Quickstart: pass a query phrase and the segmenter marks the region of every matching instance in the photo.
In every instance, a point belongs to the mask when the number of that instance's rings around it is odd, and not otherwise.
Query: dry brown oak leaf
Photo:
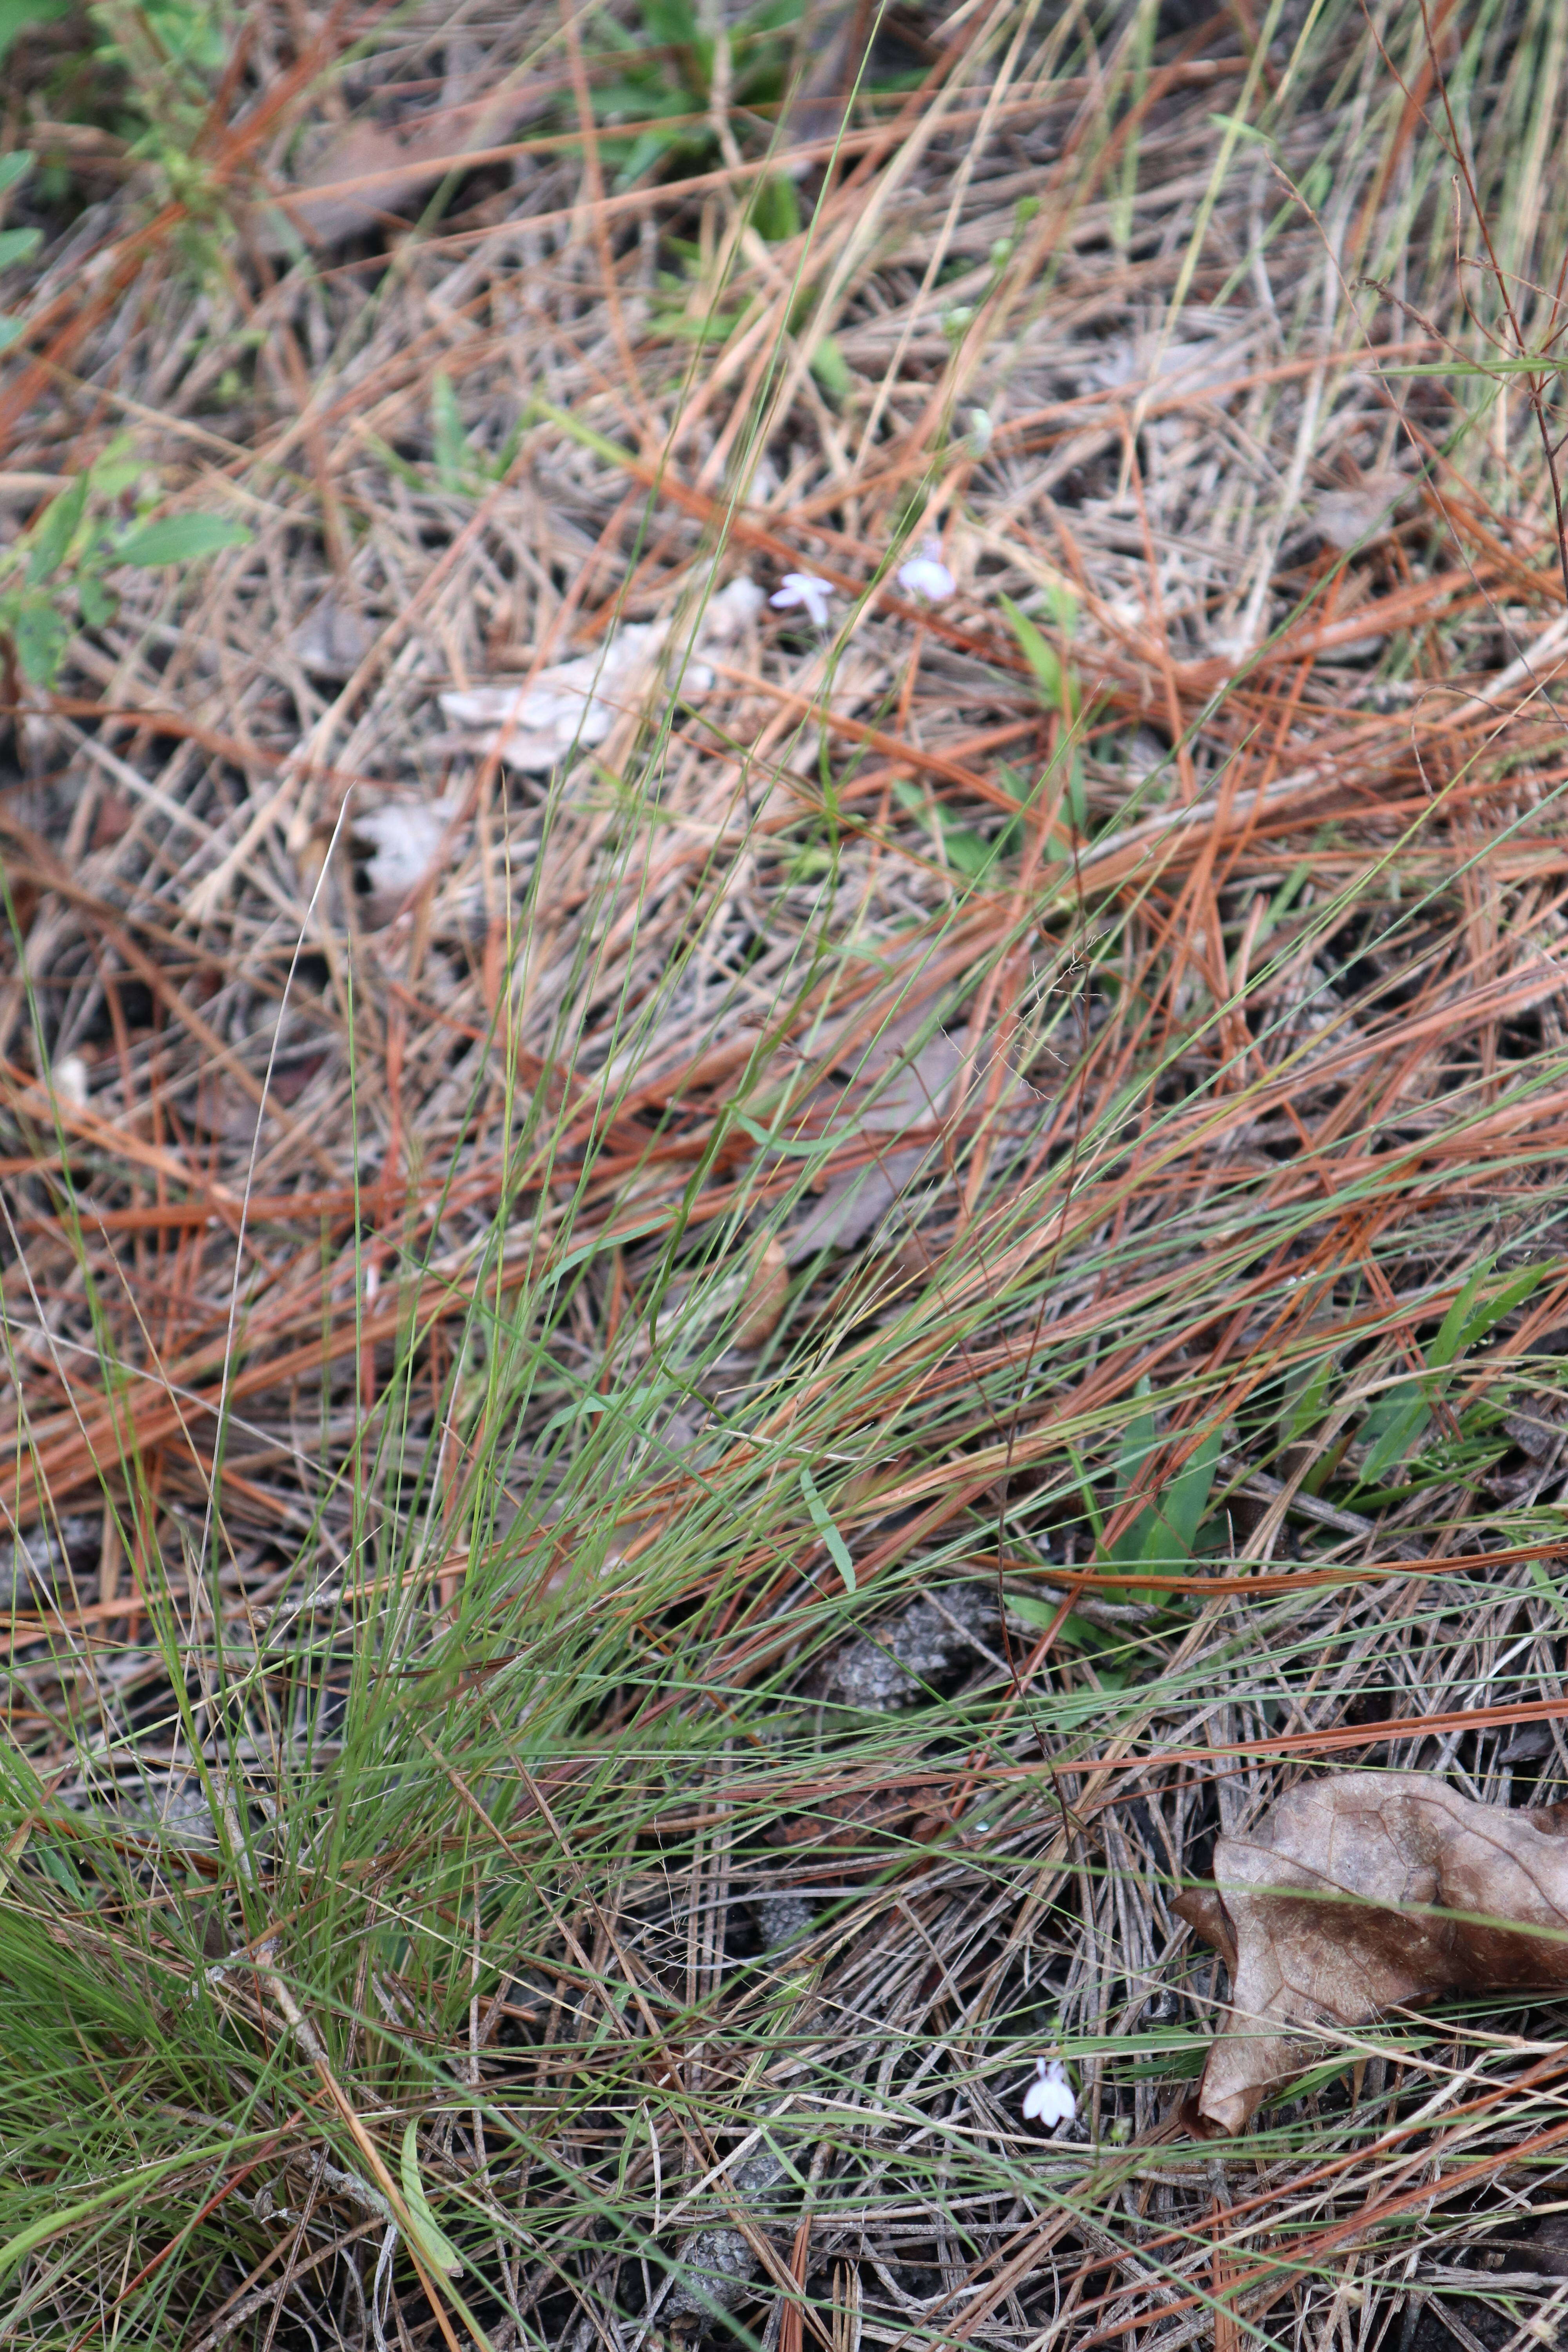
[[[1215,1848],[1215,1885],[1183,1895],[1173,1908],[1218,1949],[1231,1973],[1231,2017],[1211,2048],[1185,2118],[1203,2137],[1239,2132],[1266,2096],[1311,2063],[1315,2045],[1301,2030],[1360,2027],[1389,2010],[1455,1992],[1568,1989],[1568,1805],[1514,1811],[1468,1801],[1432,1774],[1367,1772],[1332,1776],[1297,1786],[1247,1833],[1220,1837]]]

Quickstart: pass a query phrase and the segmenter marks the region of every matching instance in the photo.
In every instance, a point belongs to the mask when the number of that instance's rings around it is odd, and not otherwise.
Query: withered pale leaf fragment
[[[1410,478],[1392,469],[1370,473],[1355,489],[1337,487],[1325,491],[1315,500],[1310,512],[1319,534],[1335,547],[1344,551],[1379,532],[1386,525],[1394,509],[1412,489]]]
[[[1264,2099],[1322,2054],[1321,2032],[1365,2025],[1389,2010],[1452,1993],[1568,1989],[1568,1805],[1518,1811],[1471,1801],[1432,1774],[1369,1772],[1331,1776],[1294,1788],[1250,1831],[1216,1841],[1214,1885],[1178,1897],[1174,1910],[1219,1949],[1231,1972],[1231,2017],[1210,2049],[1191,2112],[1203,2137],[1239,2132]]]
[[[784,1251],[777,1237],[769,1236],[758,1252],[745,1293],[742,1297],[733,1336],[734,1346],[743,1349],[758,1348],[764,1344],[777,1328],[788,1297],[790,1276]]]

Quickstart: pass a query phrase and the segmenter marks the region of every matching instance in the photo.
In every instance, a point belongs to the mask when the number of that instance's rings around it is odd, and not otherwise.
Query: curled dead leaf
[[[855,1057],[856,1076],[842,1098],[865,1135],[897,1137],[916,1129],[936,1129],[945,1114],[963,1056],[961,1049],[942,1028],[921,1043],[914,1042],[930,1013],[923,1004],[891,1020]],[[795,1264],[823,1250],[848,1251],[864,1241],[912,1190],[945,1182],[945,1172],[929,1143],[882,1149],[876,1158],[833,1171],[817,1199],[796,1218],[784,1243],[789,1260]]]
[[[625,624],[590,652],[545,668],[527,679],[494,682],[443,691],[438,698],[444,718],[459,731],[451,746],[481,756],[497,753],[511,769],[544,774],[578,751],[604,742],[617,719],[635,709],[669,657],[670,623]],[[666,681],[689,694],[709,690],[715,673],[698,655],[731,645],[744,632],[763,603],[763,591],[742,572],[709,598],[696,625],[695,637],[681,640]]]
[[[469,156],[508,138],[547,100],[531,86],[499,89],[466,105],[443,104],[435,113],[396,126],[360,119],[318,129],[307,137],[295,180],[258,203],[252,209],[251,234],[259,250],[271,256],[289,252],[298,239],[327,246],[376,229],[413,197],[426,194]]]
[[[344,603],[335,591],[330,588],[289,635],[289,650],[304,669],[321,678],[347,681],[375,643],[376,627],[362,614]]]
[[[1216,1841],[1214,1886],[1184,1894],[1173,1908],[1219,1949],[1231,1973],[1231,2016],[1210,2050],[1191,2110],[1194,2130],[1206,2137],[1239,2131],[1266,2097],[1311,2063],[1312,2032],[1363,2026],[1389,2010],[1454,1993],[1568,1988],[1568,1805],[1517,1811],[1471,1801],[1429,1773],[1365,1773],[1331,1776],[1291,1790],[1252,1830]]]
[[[372,929],[383,927],[408,907],[416,892],[451,859],[458,847],[459,803],[445,799],[425,802],[405,797],[356,807],[348,824],[324,819],[313,826],[295,854],[301,887],[309,896],[321,896],[326,918],[335,925],[345,919],[346,901],[351,895],[360,921]],[[332,866],[322,891],[323,868]]]
[[[356,887],[362,893],[367,919],[374,928],[390,920],[432,874],[455,829],[458,809],[443,799],[426,803],[410,800],[393,802],[356,813],[349,835],[349,846],[356,866]]]
[[[1522,1401],[1503,1422],[1504,1433],[1534,1462],[1552,1457],[1568,1433],[1568,1410],[1561,1397],[1540,1395]]]

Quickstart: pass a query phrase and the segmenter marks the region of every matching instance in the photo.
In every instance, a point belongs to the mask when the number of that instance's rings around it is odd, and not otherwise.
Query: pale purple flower
[[[829,600],[834,593],[831,583],[807,572],[792,572],[784,575],[780,588],[768,600],[773,608],[783,610],[804,605],[816,626],[824,629],[827,626]]]
[[[1025,2093],[1022,2110],[1025,2120],[1037,2120],[1053,2128],[1077,2119],[1077,2103],[1063,2063],[1059,2059],[1047,2062],[1042,2055],[1036,2060],[1036,2078]]]
[[[944,601],[954,593],[955,582],[950,570],[942,560],[941,541],[936,536],[928,536],[923,541],[919,554],[900,566],[897,575],[899,584],[910,595],[920,595],[931,604]]]

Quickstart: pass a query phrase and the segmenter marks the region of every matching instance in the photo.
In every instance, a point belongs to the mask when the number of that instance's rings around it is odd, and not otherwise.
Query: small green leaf
[[[1113,1509],[1127,1500],[1145,1461],[1158,1445],[1158,1432],[1152,1412],[1146,1406],[1124,1429],[1118,1451]],[[1120,1563],[1128,1565],[1142,1555],[1142,1533],[1149,1513],[1142,1512],[1114,1543],[1111,1557]],[[1151,1386],[1146,1376],[1140,1379],[1135,1392],[1140,1399],[1148,1399]]]
[[[251,534],[244,526],[215,514],[196,513],[166,517],[142,526],[114,551],[114,561],[142,568],[156,568],[197,560],[225,549],[250,544]]]
[[[1328,1390],[1337,1365],[1337,1355],[1331,1353],[1296,1368],[1285,1379],[1287,1407],[1280,1423],[1282,1441],[1287,1444],[1295,1443],[1321,1420],[1326,1409]]]
[[[1485,1338],[1499,1320],[1531,1295],[1544,1277],[1544,1267],[1528,1269],[1488,1301],[1478,1307],[1477,1297],[1489,1266],[1483,1266],[1467,1282],[1448,1313],[1427,1355],[1428,1364],[1435,1369],[1448,1366]]]
[[[1362,1426],[1361,1436],[1371,1447],[1360,1469],[1357,1483],[1363,1487],[1375,1485],[1385,1471],[1400,1461],[1431,1421],[1431,1413],[1414,1381],[1400,1381],[1373,1405]]]
[[[1426,1354],[1426,1362],[1433,1367],[1447,1367],[1468,1344],[1467,1335],[1477,1300],[1491,1267],[1492,1261],[1489,1256],[1475,1269],[1461,1287]]]
[[[68,629],[61,615],[47,597],[34,595],[23,601],[14,622],[14,635],[17,657],[24,673],[31,683],[44,687],[52,686],[68,639]]]
[[[809,362],[812,373],[826,393],[837,401],[847,399],[853,388],[853,377],[837,342],[830,336],[823,336],[816,343]]]
[[[114,618],[119,609],[119,597],[95,577],[89,574],[78,578],[78,594],[82,618],[88,626],[95,628],[102,627]]]
[[[1075,1612],[1061,1613],[1059,1602],[1044,1601],[1009,1591],[1006,1604],[1009,1616],[1034,1630],[1044,1632],[1056,1628],[1056,1641],[1067,1646],[1095,1652],[1106,1649],[1114,1639]]]
[[[26,329],[26,321],[20,318],[0,315],[0,352],[6,350],[22,337]]]
[[[802,224],[795,183],[783,173],[768,173],[760,182],[752,205],[752,222],[766,243],[784,242],[799,234]]]
[[[144,468],[135,454],[135,436],[122,433],[112,437],[89,468],[93,491],[103,499],[113,499],[134,486]]]
[[[654,78],[638,72],[622,79],[600,85],[594,93],[595,113],[609,121],[629,115],[637,120],[648,116],[658,117],[680,111],[680,99]]]
[[[934,811],[934,829],[941,850],[951,869],[969,880],[979,880],[1016,846],[1019,830],[1016,823],[1005,825],[994,840],[990,840],[953,819],[938,803]],[[893,785],[894,795],[930,832],[933,827],[933,813],[925,794],[919,787],[900,782]]]
[[[438,485],[445,491],[460,491],[465,486],[472,467],[464,428],[452,382],[444,370],[437,370],[432,383],[432,419],[434,451]]]
[[[833,1562],[842,1578],[847,1590],[852,1593],[858,1589],[854,1565],[843,1538],[821,1497],[808,1470],[803,1465],[799,1474],[801,1486],[812,1521],[826,1545]]]
[[[942,848],[949,863],[956,871],[971,879],[978,879],[996,862],[996,846],[971,828],[943,820],[942,833]]]
[[[42,242],[42,232],[37,228],[28,227],[12,230],[0,230],[0,269],[29,258]]]
[[[767,1129],[743,1113],[735,1113],[734,1122],[751,1139],[780,1156],[805,1159],[823,1159],[839,1143],[847,1139],[849,1130],[846,1129],[807,1139],[791,1140]]]
[[[1111,1549],[1111,1559],[1121,1566],[1183,1564],[1191,1559],[1197,1530],[1205,1513],[1222,1446],[1222,1433],[1216,1429],[1205,1437],[1173,1479],[1119,1537]],[[1142,1466],[1159,1441],[1152,1413],[1144,1412],[1127,1427],[1119,1455],[1116,1504],[1125,1502]],[[1147,1394],[1147,1381],[1140,1381],[1139,1393]]]
[[[50,503],[31,534],[27,571],[28,583],[37,586],[64,562],[83,516],[90,478],[84,473]]]
[[[405,2126],[401,2150],[401,2184],[416,2248],[426,2263],[453,2279],[462,2275],[463,2265],[459,2253],[440,2230],[426,2197],[418,2168],[416,2119],[410,2118]]]
[[[647,171],[668,155],[679,152],[684,142],[679,131],[647,131],[639,134],[624,152],[625,158],[617,176],[617,187],[625,189],[642,178]],[[612,154],[617,152],[613,142],[602,142],[604,152]]]
[[[1218,129],[1272,151],[1277,143],[1268,134],[1237,116],[1211,111],[1208,121]]]
[[[1150,1514],[1152,1523],[1145,1538],[1143,1557],[1147,1562],[1172,1559],[1178,1565],[1192,1559],[1195,1537],[1208,1500],[1222,1444],[1222,1433],[1215,1429],[1193,1453]]]
[[[35,1842],[29,1859],[68,1894],[79,1902],[86,1900],[86,1888],[69,1854],[59,1848]]]
[[[1010,1592],[1006,1595],[1008,1614],[1028,1627],[1044,1630],[1055,1625],[1060,1627],[1065,1622],[1059,1601],[1046,1601],[1030,1595]]]
[[[1009,598],[1003,594],[1000,600],[1011,626],[1045,700],[1062,709],[1065,715],[1072,716],[1074,698],[1072,682],[1053,648],[1045,640],[1030,618]]]
[[[744,313],[714,314],[705,319],[694,320],[674,313],[656,314],[649,322],[650,331],[668,340],[720,344],[725,341],[743,319]]]
[[[418,468],[409,464],[387,444],[367,428],[363,434],[363,444],[388,471],[412,489],[423,491],[428,488],[427,476]]]
[[[35,159],[32,151],[21,150],[0,158],[0,194],[24,179],[32,167]],[[16,9],[16,0],[0,0],[0,58],[7,45],[5,27]],[[69,0],[52,0],[47,10],[47,16],[56,16],[66,14]],[[29,13],[38,13],[36,6]]]
[[[512,467],[521,445],[524,427],[521,415],[501,448],[494,457],[481,461],[480,469],[491,481],[503,481]]]
[[[690,47],[699,39],[699,26],[695,11],[689,0],[643,0],[642,13],[645,30],[652,42],[672,47]]]
[[[1079,613],[1078,602],[1064,583],[1054,579],[1047,579],[1046,593],[1054,623],[1064,637],[1070,639],[1076,633]]]
[[[1475,1269],[1461,1289],[1426,1353],[1426,1379],[1401,1381],[1373,1404],[1361,1427],[1360,1437],[1370,1447],[1358,1474],[1358,1485],[1369,1488],[1406,1454],[1434,1418],[1427,1399],[1440,1398],[1448,1383],[1442,1376],[1490,1333],[1496,1323],[1531,1295],[1545,1277],[1545,1267],[1529,1268],[1485,1301],[1479,1296],[1492,1267],[1489,1258]]]

